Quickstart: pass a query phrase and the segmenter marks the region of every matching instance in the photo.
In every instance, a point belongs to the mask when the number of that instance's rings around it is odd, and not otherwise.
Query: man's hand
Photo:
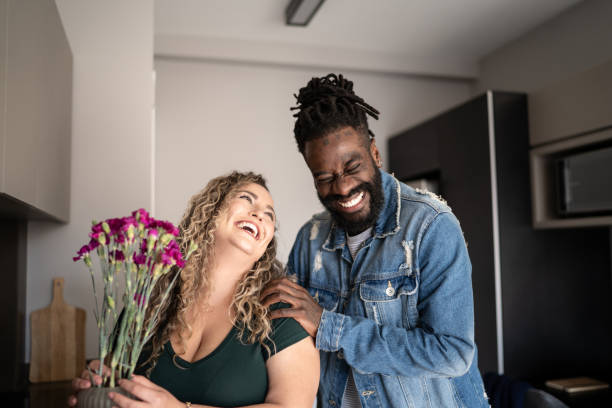
[[[272,311],[271,316],[272,319],[287,317],[292,317],[302,326],[311,337],[316,338],[319,325],[323,311],[322,307],[318,305],[310,295],[307,290],[286,278],[271,281],[262,293],[261,297],[264,307],[278,302],[282,302],[290,304],[292,308],[283,308]]]

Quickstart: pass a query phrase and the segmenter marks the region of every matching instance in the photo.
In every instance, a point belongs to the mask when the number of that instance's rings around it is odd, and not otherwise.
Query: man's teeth
[[[345,208],[349,208],[354,206],[358,204],[363,198],[364,194],[363,190],[357,197],[351,200],[346,202],[338,201],[338,203],[341,207]]]
[[[257,238],[259,232],[257,226],[251,223],[243,221],[243,222],[238,223],[238,227],[247,231]]]

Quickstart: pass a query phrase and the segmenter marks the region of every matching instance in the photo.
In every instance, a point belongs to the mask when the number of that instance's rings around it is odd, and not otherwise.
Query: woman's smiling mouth
[[[259,239],[259,231],[258,227],[254,224],[250,222],[246,221],[240,221],[236,223],[236,226],[240,229],[246,232],[250,235],[255,239]]]

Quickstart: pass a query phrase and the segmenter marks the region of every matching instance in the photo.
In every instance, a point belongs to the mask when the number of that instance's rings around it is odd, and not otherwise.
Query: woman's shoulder
[[[266,341],[266,345],[270,348],[270,355],[264,349],[264,356],[266,360],[273,355],[309,336],[308,334],[296,320],[292,318],[278,318],[272,320],[272,331],[270,335],[270,341]],[[278,302],[270,306],[270,310],[274,310],[291,307],[291,305],[283,302]]]

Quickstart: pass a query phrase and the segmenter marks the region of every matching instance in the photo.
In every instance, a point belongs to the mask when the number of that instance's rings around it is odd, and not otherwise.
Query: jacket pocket
[[[413,272],[408,275],[402,275],[387,279],[373,280],[367,280],[361,283],[359,289],[359,294],[361,299],[364,303],[367,317],[375,321],[379,324],[391,324],[395,326],[409,328],[416,324],[417,318],[416,299],[417,301],[418,282],[417,278]]]
[[[339,296],[335,293],[327,290],[314,288],[310,287],[308,290],[310,294],[313,298],[320,306],[329,311],[335,312],[338,306]]]

